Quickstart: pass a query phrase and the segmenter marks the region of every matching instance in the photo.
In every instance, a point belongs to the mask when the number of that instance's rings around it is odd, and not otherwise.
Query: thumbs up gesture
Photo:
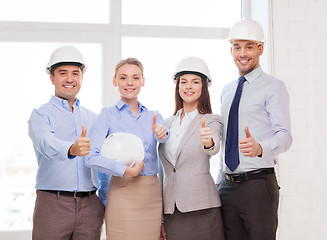
[[[245,129],[246,138],[242,139],[239,141],[240,145],[239,146],[240,150],[243,154],[243,156],[248,157],[252,157],[252,158],[262,154],[262,148],[260,144],[255,141],[255,140],[250,133],[248,126],[246,126]]]
[[[158,139],[159,140],[161,141],[165,139],[167,135],[167,134],[166,130],[164,126],[156,123],[156,114],[154,114],[153,117],[152,126],[152,130],[155,135]]]
[[[207,149],[211,148],[214,144],[213,140],[213,136],[211,128],[206,127],[205,124],[205,117],[202,117],[201,120],[200,137],[201,144]]]
[[[90,138],[86,137],[86,134],[87,130],[85,126],[86,125],[82,125],[82,132],[80,136],[75,142],[76,143],[72,144],[69,150],[69,155],[76,156],[76,155],[81,157],[86,156],[89,152],[91,144],[90,143]]]

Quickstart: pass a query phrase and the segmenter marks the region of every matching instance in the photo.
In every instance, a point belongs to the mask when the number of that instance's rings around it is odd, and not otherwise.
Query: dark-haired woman
[[[164,226],[168,240],[193,239],[202,240],[215,239],[219,240],[224,239],[220,206],[221,202],[216,187],[209,170],[210,166],[210,157],[218,153],[220,145],[222,122],[220,116],[212,114],[208,86],[212,82],[207,65],[202,59],[195,57],[189,57],[182,60],[177,67],[174,79],[176,83],[175,94],[175,110],[174,115],[165,121],[170,130],[170,138],[159,146],[159,154],[162,164],[163,174]]]

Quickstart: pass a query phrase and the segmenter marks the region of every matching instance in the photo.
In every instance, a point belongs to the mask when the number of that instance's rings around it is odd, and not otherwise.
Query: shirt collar
[[[259,77],[263,72],[263,71],[260,65],[259,67],[258,67],[252,71],[248,73],[244,76],[249,83],[251,83]]]
[[[189,118],[189,120],[193,120],[198,113],[198,109],[195,109],[194,111],[187,113],[185,113],[185,117]],[[178,110],[176,114],[179,118],[181,114],[182,114],[183,110],[183,108],[179,110]]]
[[[121,110],[126,107],[130,108],[130,106],[122,101],[120,98],[116,104],[116,107],[120,110]],[[138,101],[138,105],[140,109],[140,111],[147,111],[147,109],[142,103]]]
[[[54,96],[52,96],[50,100],[51,103],[60,108],[68,109],[70,112],[69,105],[69,104],[67,100]],[[78,99],[77,98],[73,105],[74,108],[79,108],[80,106],[80,100]]]

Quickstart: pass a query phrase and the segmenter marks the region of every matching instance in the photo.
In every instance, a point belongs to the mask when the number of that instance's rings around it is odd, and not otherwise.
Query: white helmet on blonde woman
[[[173,78],[176,83],[177,78],[185,74],[194,74],[204,78],[207,79],[208,86],[210,86],[212,82],[212,79],[209,72],[209,69],[205,61],[198,57],[188,57],[182,60],[181,60],[176,69],[175,73],[173,77]]]
[[[254,41],[258,43],[263,45],[265,42],[263,29],[260,23],[249,18],[245,18],[235,23],[230,30],[229,41],[230,43],[234,40],[247,40]]]

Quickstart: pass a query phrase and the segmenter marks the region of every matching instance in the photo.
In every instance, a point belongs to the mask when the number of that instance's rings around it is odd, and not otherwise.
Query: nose
[[[132,78],[128,78],[127,82],[128,86],[129,86],[133,85],[133,81]]]
[[[188,82],[186,86],[187,89],[191,89],[192,87],[192,83]]]
[[[68,74],[66,80],[66,82],[70,82],[69,83],[73,82],[73,75],[72,74]]]
[[[241,48],[240,52],[240,56],[243,56],[241,57],[246,56],[246,49],[245,48]]]

